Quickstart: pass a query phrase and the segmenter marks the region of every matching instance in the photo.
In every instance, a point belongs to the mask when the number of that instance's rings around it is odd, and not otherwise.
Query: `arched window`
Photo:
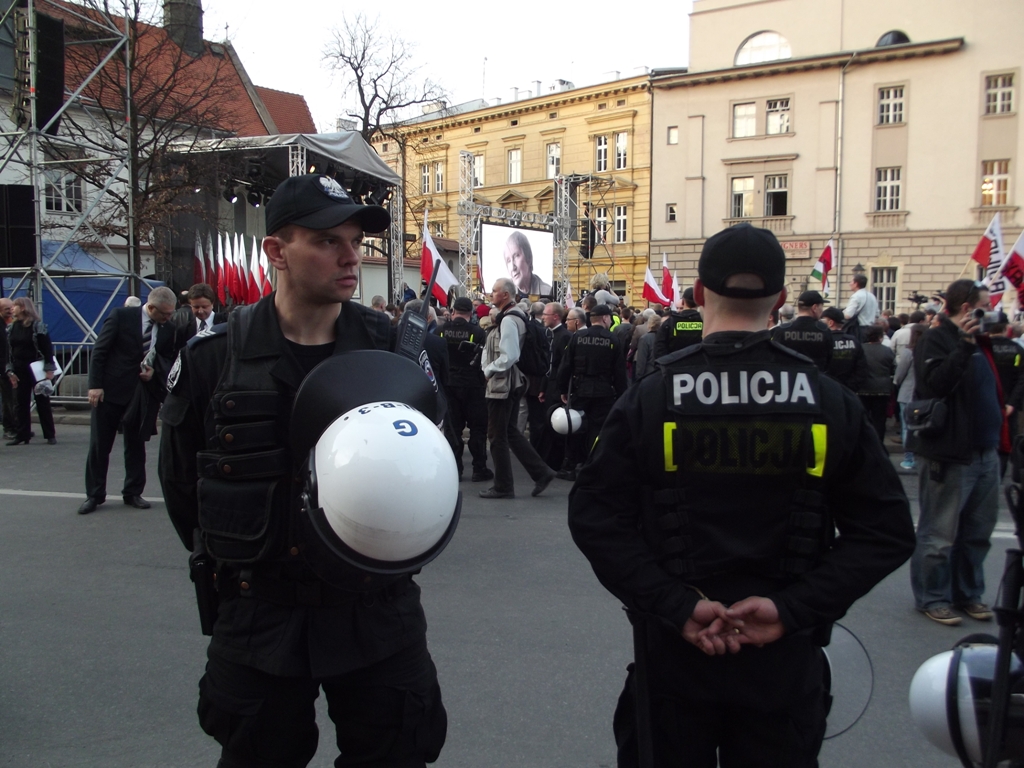
[[[899,30],[891,30],[880,37],[875,47],[883,47],[895,45],[904,44],[911,42],[908,36],[903,32]]]
[[[771,31],[762,31],[747,38],[737,51],[734,64],[738,66],[770,61],[791,58],[791,48],[787,39],[778,33]]]

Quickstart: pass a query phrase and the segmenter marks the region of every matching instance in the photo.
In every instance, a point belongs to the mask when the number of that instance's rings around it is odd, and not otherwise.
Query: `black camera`
[[[978,333],[988,333],[992,326],[1000,322],[1000,312],[989,311],[979,308],[973,311],[972,317],[980,322]]]

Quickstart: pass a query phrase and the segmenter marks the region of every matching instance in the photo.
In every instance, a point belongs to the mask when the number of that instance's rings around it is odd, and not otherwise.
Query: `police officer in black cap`
[[[357,350],[390,349],[393,343],[388,317],[350,301],[358,285],[363,235],[387,230],[391,219],[383,207],[358,205],[332,177],[307,174],[282,181],[266,207],[266,232],[262,248],[278,275],[277,291],[253,305],[241,308],[209,335],[193,337],[182,351],[168,381],[170,393],[164,405],[160,474],[169,515],[184,545],[200,559],[202,544],[216,561],[218,606],[200,692],[198,712],[201,726],[222,745],[220,768],[307,765],[318,747],[314,702],[322,687],[337,731],[338,765],[421,766],[438,758],[447,727],[435,668],[427,649],[420,591],[410,576],[385,576],[322,562],[303,527],[300,468],[306,456],[292,455],[288,436],[292,402],[302,381],[316,365],[330,357]]]
[[[833,347],[832,357],[826,369],[827,374],[841,383],[853,392],[857,392],[868,375],[868,367],[860,339],[856,336],[843,331],[844,318],[842,311],[836,307],[829,307],[822,312],[823,321],[830,328]]]
[[[679,312],[671,312],[658,328],[654,351],[655,357],[660,357],[701,342],[703,331],[703,320],[695,302],[693,288],[686,288],[682,296],[683,309]]]
[[[486,440],[487,416],[485,393],[486,380],[480,366],[480,356],[485,334],[479,326],[472,323],[473,305],[469,297],[459,297],[453,302],[451,319],[442,327],[440,335],[447,345],[449,365],[449,385],[447,389],[449,416],[451,423],[453,448],[460,477],[463,470],[464,429],[468,426],[470,434],[468,443],[473,465],[472,482],[478,482],[493,479],[493,473],[487,466]]]
[[[577,440],[570,440],[567,448],[572,466],[582,463],[593,444],[616,398],[626,390],[627,385],[624,350],[610,332],[612,310],[607,304],[596,304],[590,311],[590,327],[579,331],[570,338],[557,373],[557,383],[562,395],[562,401],[569,404],[571,408],[585,412],[586,427]]]
[[[797,317],[792,321],[771,329],[773,340],[810,358],[821,371],[826,371],[831,360],[833,348],[832,336],[829,327],[819,320],[824,308],[824,299],[818,291],[809,290],[800,294],[797,304]]]
[[[632,613],[639,649],[636,675],[629,678],[615,720],[620,765],[637,765],[636,746],[653,744],[653,765],[813,767],[824,735],[827,706],[822,649],[831,623],[911,554],[915,539],[907,497],[856,396],[820,373],[809,360],[771,341],[766,318],[785,301],[785,254],[771,232],[745,225],[721,231],[706,242],[699,261],[695,298],[704,311],[704,342],[659,360],[659,371],[638,383],[616,403],[570,495],[569,530],[601,581]],[[633,706],[649,704],[650,717],[632,720]]]

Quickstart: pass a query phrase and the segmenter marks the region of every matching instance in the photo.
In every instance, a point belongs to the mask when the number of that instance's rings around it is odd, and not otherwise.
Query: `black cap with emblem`
[[[785,253],[774,234],[768,230],[757,228],[745,223],[724,230],[714,235],[705,242],[698,264],[698,275],[704,287],[719,295],[737,298],[761,298],[780,293],[785,287]],[[728,278],[740,274],[752,274],[762,278],[765,286],[761,289],[727,287]]]
[[[386,231],[390,225],[390,215],[384,207],[356,203],[337,181],[327,176],[316,174],[288,177],[276,189],[266,206],[266,234],[273,234],[286,225],[293,224],[315,230],[330,229],[346,222],[355,217],[365,232],[376,233]]]

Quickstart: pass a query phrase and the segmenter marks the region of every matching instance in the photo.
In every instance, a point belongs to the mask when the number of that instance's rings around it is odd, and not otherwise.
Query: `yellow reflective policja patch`
[[[666,472],[675,472],[678,468],[674,461],[673,438],[673,434],[677,426],[675,422],[664,422],[664,459]]]
[[[827,447],[827,424],[812,424],[811,430],[813,443],[815,463],[813,467],[807,469],[808,474],[815,477],[822,477],[825,463]]]

